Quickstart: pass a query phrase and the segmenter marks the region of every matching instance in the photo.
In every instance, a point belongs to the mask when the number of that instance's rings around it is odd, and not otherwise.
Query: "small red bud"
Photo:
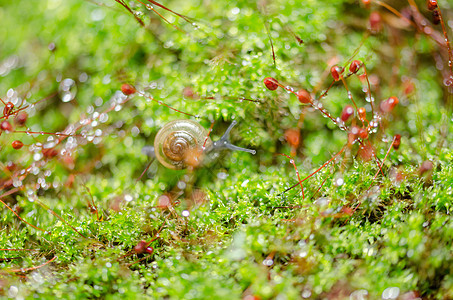
[[[394,108],[399,102],[399,99],[396,97],[393,96],[388,99],[381,102],[380,107],[382,111],[386,113],[391,112]]]
[[[5,120],[0,124],[0,128],[4,131],[12,131],[13,129],[12,125],[7,121]]]
[[[424,161],[421,165],[419,170],[419,174],[422,175],[429,171],[433,169],[433,163],[431,161],[427,160],[428,161]]]
[[[372,0],[362,0],[362,3],[366,6],[364,7],[369,8],[371,1]]]
[[[343,72],[343,68],[340,67],[336,65],[334,65],[333,67],[332,65],[330,72],[331,70],[331,74],[335,81],[336,81],[340,80],[340,76]]]
[[[286,140],[290,146],[296,148],[299,146],[300,142],[300,130],[296,129],[287,129],[284,135]]]
[[[263,81],[266,87],[270,90],[276,90],[278,87],[278,81],[275,79],[271,77],[266,77]]]
[[[366,139],[368,136],[368,131],[366,129],[362,128],[361,129],[360,127],[359,132],[358,134],[361,139]]]
[[[52,158],[58,155],[58,151],[56,149],[52,148],[48,148],[46,149],[42,149],[42,154],[45,156],[43,157]]]
[[[23,147],[23,143],[22,142],[18,140],[14,140],[12,143],[12,147],[17,150],[21,149]]]
[[[346,105],[343,110],[340,117],[343,122],[345,122],[349,120],[352,115],[353,117],[354,113],[354,108],[350,105]]]
[[[185,98],[194,99],[198,98],[198,96],[193,90],[191,87],[185,87],[183,90],[183,97]]]
[[[373,33],[376,33],[380,31],[382,27],[381,18],[380,14],[377,12],[372,12],[370,15],[369,19],[370,29]]]
[[[134,251],[138,254],[140,254],[146,251],[148,244],[149,243],[144,240],[142,240],[134,247]]]
[[[359,69],[362,65],[362,62],[358,60],[355,60],[351,62],[349,69],[350,72],[355,74]]]
[[[433,10],[437,8],[438,7],[437,0],[428,0],[427,2],[427,6],[429,10]]]
[[[14,120],[15,123],[19,126],[24,126],[28,118],[28,114],[25,112],[19,112],[16,116]]]
[[[297,93],[298,100],[302,103],[310,103],[311,101],[311,96],[309,92],[303,89],[300,89]]]
[[[393,144],[393,148],[396,150],[398,150],[400,146],[401,140],[401,135],[397,134],[394,137]]]
[[[135,87],[129,84],[122,84],[121,88],[121,92],[122,91],[124,95],[128,96],[133,94],[137,92],[136,91]]]
[[[14,171],[12,170],[16,169],[17,166],[14,162],[10,161],[6,164],[6,169],[9,171]]]
[[[360,107],[359,109],[358,107],[358,113],[360,120],[364,121],[365,119],[366,121],[366,109],[364,107]]]
[[[6,119],[7,119],[11,113],[14,107],[14,104],[11,102],[7,102],[5,105],[4,109],[3,110],[3,117],[4,115]]]
[[[145,251],[146,253],[151,254],[155,251],[154,250],[153,247],[147,247]]]

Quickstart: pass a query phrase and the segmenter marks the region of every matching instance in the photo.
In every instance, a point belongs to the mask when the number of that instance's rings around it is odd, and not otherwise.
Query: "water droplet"
[[[338,186],[342,186],[344,183],[344,179],[341,177],[337,178],[335,181],[335,185]]]
[[[77,93],[77,88],[76,84],[74,80],[70,78],[65,78],[67,79],[62,80],[59,86],[59,94],[63,102],[68,102],[74,99]]]
[[[125,195],[124,196],[124,200],[127,202],[129,202],[133,200],[133,199],[132,195],[128,194],[127,194]]]
[[[382,299],[395,299],[399,296],[400,290],[398,287],[390,287],[386,289],[385,289],[382,294]]]

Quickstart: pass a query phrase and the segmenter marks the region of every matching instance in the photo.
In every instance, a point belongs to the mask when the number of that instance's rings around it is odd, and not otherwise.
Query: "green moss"
[[[82,124],[70,158],[62,153],[28,170],[19,190],[1,199],[26,221],[44,230],[37,230],[23,222],[2,205],[0,216],[0,249],[32,249],[34,251],[0,250],[0,297],[45,298],[94,298],[239,299],[251,295],[264,299],[334,298],[347,299],[366,291],[369,299],[413,292],[425,298],[445,299],[453,297],[451,196],[453,187],[451,100],[432,56],[438,56],[439,47],[430,39],[407,28],[402,30],[391,27],[393,15],[375,5],[387,21],[380,35],[366,34],[369,11],[354,1],[280,1],[264,4],[248,1],[167,1],[164,5],[194,19],[195,26],[154,5],[179,31],[136,2],[128,1],[146,25],[142,28],[132,15],[114,1],[29,1],[25,4],[19,1],[4,1],[0,13],[4,30],[0,32],[0,97],[8,101],[16,94],[31,103],[47,98],[28,110],[27,131],[58,132],[96,112],[106,112],[108,119],[92,127]],[[333,62],[346,67],[355,50],[375,80],[372,88],[376,110],[381,100],[398,95],[400,103],[382,122],[377,133],[368,139],[382,164],[381,170],[373,158],[366,163],[357,156],[358,144],[350,146],[337,159],[304,182],[304,197],[299,186],[282,193],[298,181],[292,164],[281,153],[289,154],[292,150],[284,138],[285,129],[297,127],[302,110],[301,143],[294,160],[303,179],[341,150],[349,136],[316,110],[302,107],[295,96],[282,90],[268,91],[261,81],[271,75],[283,84],[320,93],[332,82],[328,71]],[[238,122],[231,135],[233,143],[258,150],[255,156],[240,152],[222,152],[217,159],[192,172],[168,170],[142,153],[143,146],[152,145],[158,129],[169,120],[195,118],[207,129],[215,121],[211,137],[216,141],[234,118]],[[15,162],[19,171],[41,160],[29,144],[50,142],[47,136],[2,132],[1,139],[2,194],[14,189],[7,181],[20,175],[7,170],[7,162]],[[346,89],[337,81],[321,103],[336,118],[349,101]],[[126,104],[111,109],[112,100],[121,97],[120,86],[127,81],[156,100],[135,93]],[[355,75],[346,79],[358,106],[366,106],[364,84]],[[61,81],[66,78],[74,79],[78,91],[71,102],[62,102]],[[135,253],[134,248],[141,240],[152,241],[153,254]],[[162,195],[171,195],[180,203],[166,210],[159,207]],[[391,150],[384,161],[394,134],[402,134],[400,150]],[[419,175],[420,165],[427,160],[433,161],[433,169]],[[17,138],[27,145],[18,152],[9,145]],[[404,91],[406,79],[414,83],[415,91],[406,95]],[[272,38],[276,59],[274,65],[266,25]],[[183,89],[190,87],[197,97],[183,97]],[[188,117],[166,107],[159,102],[198,117]],[[445,6],[445,18],[450,19],[452,14]],[[137,181],[149,162],[149,170]]]

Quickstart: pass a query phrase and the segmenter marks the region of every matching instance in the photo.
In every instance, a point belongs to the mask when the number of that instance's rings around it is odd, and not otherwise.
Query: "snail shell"
[[[199,162],[199,156],[203,150],[203,143],[208,150],[212,146],[212,141],[209,137],[206,142],[207,132],[198,122],[188,120],[176,120],[166,124],[165,126],[160,129],[155,138],[154,143],[155,154],[160,163],[169,168],[174,169],[183,169],[191,165],[197,165]]]

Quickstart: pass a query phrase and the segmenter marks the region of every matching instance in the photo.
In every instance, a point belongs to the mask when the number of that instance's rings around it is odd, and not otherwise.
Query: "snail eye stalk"
[[[221,138],[217,141],[213,143],[212,151],[213,150],[218,151],[220,150],[227,149],[235,151],[241,151],[250,153],[254,155],[256,152],[255,150],[244,148],[234,145],[229,141],[230,133],[233,128],[237,123],[237,122],[238,121],[234,120],[227,129]]]

